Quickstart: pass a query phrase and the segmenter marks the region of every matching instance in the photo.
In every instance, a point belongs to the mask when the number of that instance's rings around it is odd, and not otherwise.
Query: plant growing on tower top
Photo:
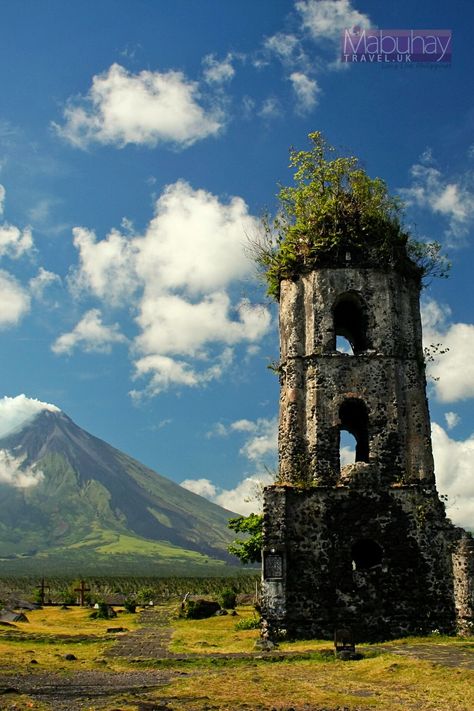
[[[290,166],[295,169],[293,186],[281,188],[278,194],[281,209],[273,222],[266,216],[263,220],[263,237],[252,242],[251,248],[257,263],[266,278],[269,295],[278,299],[281,279],[293,279],[320,266],[347,266],[354,264],[380,268],[395,268],[412,274],[420,279],[428,273],[444,276],[447,270],[447,262],[440,255],[440,246],[436,243],[425,244],[411,240],[402,223],[403,203],[398,197],[389,195],[385,182],[379,178],[370,178],[355,156],[339,156],[335,148],[327,143],[321,132],[309,133],[311,148],[306,151],[290,150]]]

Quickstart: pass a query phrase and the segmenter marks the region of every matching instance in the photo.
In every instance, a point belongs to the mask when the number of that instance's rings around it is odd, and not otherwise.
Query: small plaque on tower
[[[283,557],[281,553],[269,552],[264,555],[264,575],[265,579],[283,579]]]

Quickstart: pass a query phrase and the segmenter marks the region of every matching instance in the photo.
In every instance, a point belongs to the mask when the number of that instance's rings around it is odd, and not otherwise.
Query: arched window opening
[[[346,400],[342,403],[339,409],[340,431],[346,431],[354,437],[356,442],[355,449],[355,462],[369,462],[369,456],[368,417],[367,409],[364,403],[360,400],[354,398]]]
[[[351,345],[353,353],[356,354],[366,350],[368,346],[366,317],[362,302],[356,293],[348,293],[341,296],[335,305],[333,313],[335,337],[341,336],[348,340]]]
[[[361,539],[352,546],[352,566],[353,570],[368,570],[382,564],[383,555],[383,551],[380,545],[376,542],[370,539]]]
[[[357,442],[354,436],[345,430],[340,430],[340,463],[341,467],[351,464],[354,464],[356,460],[356,448]]]
[[[348,339],[343,336],[336,336],[336,350],[341,353],[349,355],[355,355],[351,344]]]

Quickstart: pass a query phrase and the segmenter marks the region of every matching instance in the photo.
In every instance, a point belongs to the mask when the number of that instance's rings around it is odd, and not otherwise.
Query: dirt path
[[[110,700],[122,694],[130,694],[138,700],[146,698],[146,693],[166,684],[174,675],[170,672],[155,671],[147,672],[80,671],[67,676],[46,672],[12,675],[0,678],[0,709],[14,708],[15,692],[29,695],[32,699],[49,704],[53,711],[75,711],[90,709],[93,703],[95,708],[110,708]]]

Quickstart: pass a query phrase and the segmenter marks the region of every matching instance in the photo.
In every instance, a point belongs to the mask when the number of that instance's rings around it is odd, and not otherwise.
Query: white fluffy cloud
[[[275,458],[277,453],[278,440],[278,423],[277,418],[267,419],[261,418],[254,422],[254,429],[250,436],[240,450],[240,453],[253,462],[257,463],[261,463],[271,458]],[[241,427],[240,431],[245,431]]]
[[[44,478],[43,472],[39,470],[35,470],[30,467],[22,467],[24,459],[15,458],[11,453],[6,450],[0,450],[0,483],[22,489],[29,488],[33,486],[37,486]]]
[[[252,476],[246,477],[238,483],[236,487],[232,489],[218,489],[213,499],[215,503],[229,510],[243,515],[247,515],[253,512],[260,512],[262,505],[262,490],[264,486],[272,483],[273,479],[271,475],[261,471],[260,473]]]
[[[433,422],[432,427],[432,437],[437,485],[439,492],[448,495],[447,512],[455,524],[474,529],[474,478],[472,474],[472,463],[474,459],[474,434],[464,440],[452,440],[442,427]]]
[[[145,295],[142,301],[140,314],[137,320],[142,330],[141,334],[137,339],[136,344],[139,350],[145,353],[176,354],[184,354],[198,357],[206,343],[219,342],[231,345],[247,340],[257,340],[268,330],[270,319],[269,312],[259,307],[252,307],[247,301],[241,301],[234,310],[237,318],[231,318],[231,298],[224,292],[215,292],[194,303],[174,294],[152,297]]]
[[[203,190],[194,190],[186,181],[179,181],[167,187],[156,204],[156,212],[143,239],[138,241],[137,270],[150,288],[155,283],[160,290],[182,288],[191,293],[205,292],[227,286],[231,281],[241,279],[252,273],[254,267],[243,249],[247,234],[252,234],[257,228],[257,220],[249,214],[247,204],[239,197],[232,197],[228,203],[222,203],[215,195]]]
[[[320,88],[316,80],[312,79],[302,72],[294,72],[289,76],[297,99],[297,111],[302,114],[306,113],[312,109],[317,105]]]
[[[198,495],[208,499],[213,500],[216,494],[216,487],[210,480],[205,478],[199,479],[187,479],[182,481],[180,485],[184,488]]]
[[[126,337],[120,333],[119,325],[115,324],[108,326],[103,323],[99,309],[90,309],[77,324],[72,331],[61,335],[52,346],[52,350],[57,354],[69,354],[79,345],[87,352],[94,352],[109,353],[113,345],[117,343],[123,343],[127,341]]]
[[[79,267],[71,275],[70,282],[73,292],[78,292],[82,290],[90,290],[95,296],[105,300],[112,305],[118,304],[129,297],[137,289],[137,277],[134,266],[135,262],[135,250],[129,239],[116,230],[112,230],[104,240],[97,241],[95,234],[91,231],[81,227],[74,227],[73,232],[74,245],[79,253]]]
[[[242,419],[235,421],[230,425],[230,429],[234,431],[241,432],[255,432],[258,427],[255,422],[247,419]]]
[[[6,328],[16,325],[30,309],[30,297],[28,292],[13,275],[4,270],[0,270],[0,329]],[[17,259],[25,255],[33,249],[33,240],[30,228],[21,229],[4,221],[0,226],[0,258],[5,257]],[[0,216],[3,215],[6,191],[4,187],[0,184]]]
[[[293,34],[289,34],[280,32],[268,38],[264,41],[264,48],[269,52],[275,55],[285,64],[292,64],[299,61],[301,58],[301,42],[299,38]]]
[[[185,386],[192,387],[205,385],[213,380],[219,379],[233,360],[233,350],[227,347],[214,359],[212,364],[199,368],[185,361],[156,354],[151,355],[140,358],[135,362],[135,378],[149,375],[149,381],[145,393],[133,389],[130,394],[134,399],[139,400],[144,394],[151,395],[156,395],[173,386]]]
[[[300,40],[293,34],[288,34],[280,32],[268,38],[264,41],[265,49],[278,56],[283,61],[290,61],[293,56],[295,51],[300,47]]]
[[[445,177],[434,164],[431,151],[427,149],[421,157],[419,162],[411,167],[412,184],[407,188],[401,189],[400,192],[406,203],[430,210],[434,214],[440,215],[446,219],[447,225],[446,235],[450,241],[450,246],[456,245],[467,233],[474,220],[474,189],[472,185],[472,177],[470,173],[452,178]]]
[[[114,304],[129,296],[141,284],[151,295],[181,288],[192,295],[226,287],[231,281],[241,279],[252,273],[254,267],[243,249],[247,235],[257,231],[257,220],[248,213],[248,207],[241,198],[233,197],[227,205],[205,190],[194,190],[186,181],[179,181],[166,188],[156,203],[155,214],[144,235],[132,238],[114,230],[103,240],[97,241],[94,233],[83,228],[74,228],[74,243],[79,252],[80,266],[74,277],[75,287],[90,289],[93,294]]]
[[[296,4],[296,8],[301,16],[303,26],[314,39],[330,39],[334,41],[339,41],[340,34],[345,28],[349,29],[355,26],[368,28],[372,26],[371,22],[368,16],[355,9],[352,5],[351,0],[299,0]]]
[[[133,344],[135,376],[148,378],[147,392],[154,395],[174,385],[191,387],[205,384],[220,376],[233,360],[232,348],[241,343],[255,344],[267,333],[272,322],[268,309],[252,305],[248,299],[232,300],[228,290],[232,284],[250,276],[255,268],[245,251],[246,236],[256,232],[258,225],[242,198],[234,197],[224,203],[209,192],[194,189],[183,180],[167,187],[156,202],[154,216],[143,235],[124,234],[114,229],[104,240],[97,240],[94,233],[84,228],[74,228],[74,243],[79,253],[79,265],[70,278],[72,293],[88,292],[113,308],[133,302],[137,314],[135,321],[139,330]],[[86,346],[87,340],[77,338],[76,328],[74,332],[61,337],[55,345],[56,352],[69,352],[78,342]],[[134,397],[140,397],[139,391],[132,391]]]
[[[0,223],[0,257],[7,256],[16,260],[32,249],[33,245],[33,241],[31,229],[27,227],[23,230],[6,222]],[[6,193],[4,186],[0,184],[0,216],[3,216]]]
[[[228,436],[232,434],[244,434],[247,438],[240,450],[240,454],[247,458],[255,470],[253,474],[248,474],[233,488],[226,489],[215,485],[208,479],[187,479],[180,484],[186,488],[232,511],[245,515],[254,512],[260,511],[262,503],[262,490],[264,486],[273,483],[273,475],[269,472],[276,462],[278,427],[277,418],[260,418],[255,421],[244,419],[237,420],[227,425],[218,422],[207,436]]]
[[[199,103],[200,97],[197,84],[188,80],[180,71],[156,72],[144,70],[134,75],[118,64],[113,64],[108,70],[93,77],[92,85],[86,97],[69,100],[64,112],[64,125],[54,125],[58,133],[76,147],[84,148],[93,143],[111,144],[120,147],[130,144],[154,146],[161,142],[168,142],[186,147],[201,139],[217,133],[222,128],[222,119],[217,110],[206,111]]]
[[[29,280],[29,285],[31,293],[38,299],[42,299],[45,291],[47,289],[54,284],[61,285],[62,282],[60,276],[47,270],[42,267],[40,267],[36,276]]]
[[[204,79],[210,84],[222,84],[231,80],[235,74],[235,70],[232,63],[233,57],[232,53],[228,53],[224,59],[220,61],[216,59],[215,55],[211,54],[204,57],[203,61],[204,71]]]
[[[263,101],[260,109],[258,115],[262,118],[267,120],[279,117],[282,113],[278,99],[275,97],[269,97]]]
[[[445,418],[448,430],[454,429],[459,423],[461,419],[457,413],[451,411],[447,412],[446,412],[444,416]]]
[[[427,365],[428,374],[433,377],[433,384],[437,398],[442,402],[448,403],[474,397],[474,360],[471,355],[474,350],[474,324],[466,323],[453,323],[449,321],[450,309],[439,305],[435,300],[428,300],[422,306],[423,334],[425,348],[432,353],[432,358]]]
[[[181,486],[225,508],[230,511],[243,515],[247,515],[251,513],[260,511],[261,507],[261,494],[263,486],[267,485],[272,483],[272,476],[266,473],[259,473],[261,474],[246,477],[237,484],[235,488],[227,489],[215,486],[210,480],[204,478],[195,480],[191,479],[187,479],[181,482]]]
[[[268,63],[267,57],[269,58],[276,57],[287,71],[293,69],[303,71],[307,71],[310,67],[314,70],[314,58],[311,63],[304,50],[301,38],[294,34],[290,33],[279,32],[274,35],[266,38],[263,44],[263,55],[265,59],[257,59],[255,63],[257,68]]]
[[[33,247],[33,240],[30,228],[28,228],[21,230],[16,226],[5,223],[0,226],[0,256],[7,256],[16,259],[22,256]]]
[[[30,308],[30,298],[28,293],[14,277],[4,270],[0,270],[0,329],[9,327],[17,324],[23,316],[27,314]]]
[[[36,399],[27,397],[23,394],[13,397],[6,396],[0,399],[0,437],[4,437],[9,434],[20,429],[35,418],[41,412],[45,410],[53,412],[60,412],[59,408],[54,405],[40,401]]]
[[[226,437],[233,433],[244,433],[248,436],[240,450],[240,454],[246,457],[248,460],[261,465],[267,458],[276,458],[278,443],[278,421],[276,417],[271,419],[264,418],[260,418],[254,421],[246,419],[241,419],[233,422],[227,426],[220,422],[214,425],[208,436],[215,437]]]

